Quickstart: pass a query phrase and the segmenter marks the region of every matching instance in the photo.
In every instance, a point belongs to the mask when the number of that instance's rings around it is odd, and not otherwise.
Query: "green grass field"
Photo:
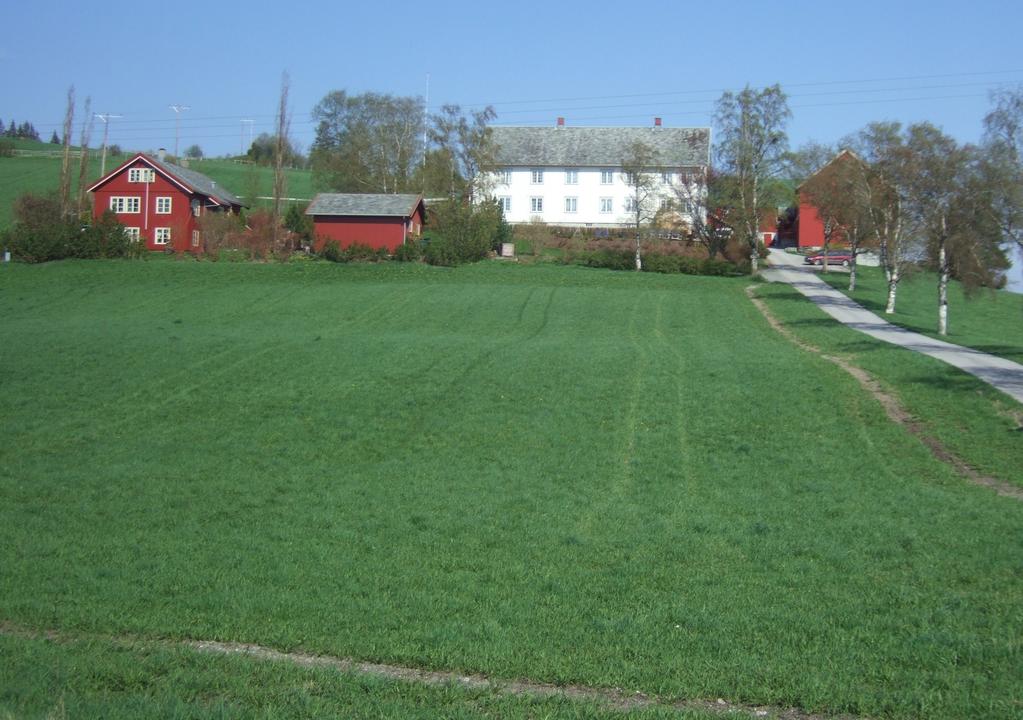
[[[968,484],[898,425],[842,371],[772,331],[744,294],[748,280],[608,272],[574,267],[488,263],[453,270],[416,265],[256,264],[153,260],[0,266],[0,622],[70,634],[132,635],[141,642],[187,638],[235,641],[431,668],[654,693],[665,698],[717,698],[879,718],[1013,717],[1023,713],[1023,504]],[[0,643],[0,706],[19,716],[49,713],[58,697],[73,717],[110,716],[118,706],[192,717],[350,715],[566,717],[591,715],[590,707],[373,682],[329,673],[92,640],[69,644],[9,637]],[[967,419],[955,433],[1018,483],[1021,435],[1007,429],[1010,405],[930,366],[908,365],[915,410],[927,419],[959,406]],[[832,337],[817,310],[773,287],[759,288],[780,316],[822,342],[856,343],[851,336]],[[857,348],[867,361],[903,367],[897,357],[872,347]]]
[[[1023,294],[1002,291],[980,290],[968,297],[958,282],[949,283],[949,334],[942,339],[1008,358],[1023,363]],[[884,316],[887,288],[881,268],[861,267],[858,272],[857,290],[850,296],[867,308],[893,322],[914,331],[937,338],[937,277],[934,273],[921,271],[909,275],[900,282],[897,295],[896,312],[893,316]],[[836,273],[821,276],[832,285],[843,292],[848,290],[848,273]]]
[[[33,155],[21,155],[8,158],[0,157],[0,230],[13,223],[13,202],[25,192],[44,193],[57,190],[62,158],[45,154]],[[248,165],[220,159],[191,161],[190,167],[210,177],[244,200],[250,196],[263,197],[272,195],[273,172],[271,168]],[[287,197],[313,198],[312,171],[289,169],[287,173]],[[46,153],[60,151],[60,146],[21,140],[16,140],[17,149]],[[100,152],[95,149],[90,152],[89,167],[89,182],[100,179]],[[128,154],[108,156],[106,168],[109,172],[130,158]],[[78,167],[79,160],[76,156],[73,160],[74,187],[77,187]],[[256,205],[267,204],[262,200]]]

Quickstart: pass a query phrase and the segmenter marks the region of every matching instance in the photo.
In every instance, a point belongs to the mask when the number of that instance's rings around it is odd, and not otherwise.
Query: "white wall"
[[[510,167],[510,183],[503,183],[500,173],[490,176],[489,193],[493,198],[510,198],[511,208],[504,214],[509,223],[528,223],[537,218],[548,224],[597,227],[626,226],[634,223],[634,216],[626,212],[626,204],[633,191],[625,182],[619,169],[605,168],[612,171],[612,184],[601,184],[602,168],[578,168],[578,184],[567,184],[566,179],[566,168],[534,168],[543,170],[543,183],[532,183],[532,167]],[[658,172],[655,177],[660,196],[678,202],[672,187],[661,185],[661,176]],[[531,213],[531,200],[534,196],[543,198],[543,213]],[[611,198],[612,213],[600,213],[600,198]],[[577,212],[566,212],[566,197],[577,198]],[[659,205],[659,200],[655,199],[649,215],[653,215]]]

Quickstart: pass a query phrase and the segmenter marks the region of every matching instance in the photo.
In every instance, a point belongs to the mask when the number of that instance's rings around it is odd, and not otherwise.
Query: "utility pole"
[[[168,107],[176,113],[175,145],[175,150],[174,154],[175,162],[179,161],[178,147],[179,143],[180,127],[180,113],[191,109],[189,106],[175,104]]]
[[[244,156],[246,152],[245,147],[245,133],[246,123],[248,126],[249,145],[251,148],[252,138],[253,119],[241,119],[240,155]]]
[[[105,163],[107,151],[108,131],[108,127],[110,119],[115,119],[122,118],[122,115],[107,113],[98,113],[94,115],[104,123],[104,129],[102,145],[101,164],[101,177],[105,176]]]

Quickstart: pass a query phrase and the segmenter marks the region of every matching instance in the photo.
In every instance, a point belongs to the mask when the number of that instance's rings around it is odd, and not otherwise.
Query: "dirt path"
[[[431,686],[455,686],[467,689],[491,692],[500,695],[542,698],[557,697],[569,700],[595,703],[608,709],[625,712],[643,708],[657,708],[682,712],[697,711],[734,717],[765,718],[780,720],[856,720],[853,716],[813,714],[797,709],[734,703],[720,698],[713,700],[694,699],[671,701],[619,688],[599,688],[576,685],[557,685],[523,679],[506,680],[491,678],[484,675],[428,670],[407,666],[365,662],[351,658],[295,652],[285,652],[255,644],[194,640],[151,640],[140,637],[30,630],[5,621],[0,621],[0,635],[33,639],[42,639],[56,643],[90,642],[101,641],[124,647],[152,646],[184,648],[213,655],[243,655],[259,661],[286,663],[302,667],[333,669],[344,673],[382,678],[398,682],[416,683]]]
[[[840,367],[849,374],[882,405],[889,419],[903,426],[928,447],[934,456],[941,461],[952,466],[960,475],[975,484],[992,489],[999,495],[1023,502],[1023,488],[981,474],[948,449],[936,438],[929,434],[923,424],[917,421],[896,396],[885,390],[876,379],[860,367],[854,365],[846,359],[824,353],[821,349],[806,342],[799,338],[774,317],[765,303],[755,295],[756,285],[746,288],[747,295],[772,327],[791,342],[802,349],[819,355],[824,359]]]

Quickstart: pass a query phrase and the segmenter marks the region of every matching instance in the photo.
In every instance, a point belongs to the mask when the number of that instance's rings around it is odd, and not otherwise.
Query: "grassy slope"
[[[12,207],[15,200],[25,192],[43,193],[56,190],[59,183],[61,161],[60,157],[38,156],[18,156],[10,158],[0,158],[0,230],[8,226],[13,220]],[[225,160],[204,160],[190,163],[192,168],[208,176],[244,199],[252,188],[257,196],[269,196],[272,192],[272,169],[244,165]],[[304,170],[288,170],[287,197],[311,198],[313,194],[311,172]],[[89,181],[93,182],[100,177],[100,159],[98,149],[90,152]],[[128,159],[127,154],[107,159],[107,171],[112,170]],[[60,147],[47,144],[31,143],[44,151]],[[73,158],[74,177],[77,182],[78,158]]]
[[[979,291],[971,297],[966,296],[960,283],[953,281],[949,286],[949,334],[943,339],[1023,362],[1023,294],[1000,291]],[[929,272],[919,272],[905,278],[899,285],[895,316],[883,316],[887,289],[881,268],[861,267],[858,273],[857,290],[850,296],[869,309],[904,327],[937,338],[937,275]],[[821,275],[836,288],[847,292],[849,275],[837,273]]]
[[[742,293],[744,281],[488,264],[451,271],[418,266],[252,265],[160,261],[144,263],[68,263],[0,268],[3,445],[0,449],[0,617],[33,627],[233,640],[497,675],[628,688],[685,697],[717,697],[883,717],[1010,715],[1023,691],[1020,505],[966,484],[898,427],[840,369],[795,348],[768,328]],[[970,397],[974,389],[952,384],[930,392]]]

